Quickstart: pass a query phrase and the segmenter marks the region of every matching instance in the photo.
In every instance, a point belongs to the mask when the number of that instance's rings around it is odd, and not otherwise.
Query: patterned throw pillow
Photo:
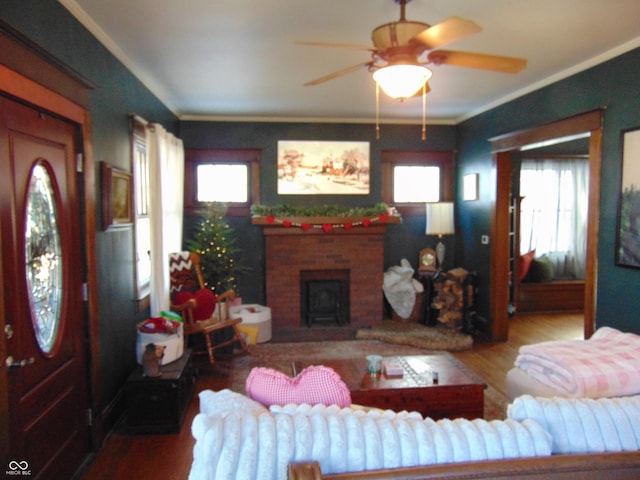
[[[526,277],[529,272],[530,267],[533,260],[535,256],[535,249],[534,249],[520,256],[519,275],[519,280],[522,281]]]
[[[301,404],[306,403],[312,405],[318,404],[331,405],[337,405],[341,408],[351,406],[351,395],[346,385],[338,374],[333,369],[323,366],[310,366],[301,371],[297,376],[292,378],[277,370],[263,367],[257,367],[252,369],[246,381],[246,393],[250,398],[259,402],[267,407],[274,405]]]

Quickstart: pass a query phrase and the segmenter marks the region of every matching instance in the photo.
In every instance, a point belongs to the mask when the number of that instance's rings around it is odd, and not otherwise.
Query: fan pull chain
[[[376,140],[380,140],[380,135],[379,116],[379,106],[380,88],[379,84],[376,82]]]
[[[425,141],[426,139],[426,86],[427,82],[426,81],[423,85],[422,90],[422,123],[421,140]]]

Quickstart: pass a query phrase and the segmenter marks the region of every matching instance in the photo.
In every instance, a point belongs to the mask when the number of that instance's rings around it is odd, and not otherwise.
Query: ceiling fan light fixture
[[[405,64],[394,64],[376,70],[373,74],[373,79],[388,96],[395,99],[399,98],[404,99],[409,98],[418,92],[431,77],[432,73],[428,68],[419,65]]]

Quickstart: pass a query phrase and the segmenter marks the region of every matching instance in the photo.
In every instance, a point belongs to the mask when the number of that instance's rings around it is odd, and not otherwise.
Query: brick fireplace
[[[279,225],[270,225],[264,227],[266,263],[266,299],[272,313],[272,327],[274,334],[281,330],[287,331],[314,328],[314,324],[308,325],[307,319],[302,318],[301,291],[304,284],[300,279],[315,271],[320,279],[330,279],[333,272],[342,272],[341,278],[348,277],[349,322],[342,325],[357,328],[379,324],[383,317],[383,295],[382,291],[385,225],[375,225],[348,229],[336,229],[326,232],[320,229],[303,230],[299,228],[286,228]]]

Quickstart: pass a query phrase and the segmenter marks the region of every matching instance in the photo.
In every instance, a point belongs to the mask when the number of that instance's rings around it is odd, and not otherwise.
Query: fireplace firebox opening
[[[309,327],[317,323],[324,324],[335,324],[342,326],[350,323],[349,291],[349,270],[304,270],[300,272],[301,312],[301,321]]]

